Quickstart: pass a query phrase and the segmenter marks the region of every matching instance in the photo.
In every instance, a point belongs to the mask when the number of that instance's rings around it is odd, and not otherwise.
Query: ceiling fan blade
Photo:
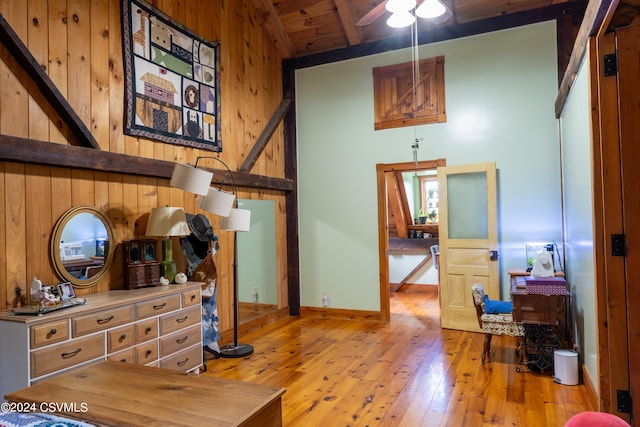
[[[382,16],[386,11],[385,6],[388,0],[384,0],[376,6],[359,20],[356,23],[357,26],[365,26],[370,24],[374,22]]]

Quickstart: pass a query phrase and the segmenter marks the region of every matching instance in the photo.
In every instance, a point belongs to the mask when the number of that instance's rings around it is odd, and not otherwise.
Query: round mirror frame
[[[106,214],[94,207],[81,205],[72,208],[63,213],[54,226],[53,232],[51,237],[50,252],[51,259],[56,273],[65,281],[71,282],[74,287],[79,288],[88,288],[97,284],[109,270],[115,252],[114,229],[113,224]],[[83,280],[72,275],[65,267],[60,255],[60,244],[63,231],[70,220],[82,213],[87,213],[92,214],[101,221],[106,229],[109,243],[108,250],[104,257],[104,262],[101,270],[90,278]]]

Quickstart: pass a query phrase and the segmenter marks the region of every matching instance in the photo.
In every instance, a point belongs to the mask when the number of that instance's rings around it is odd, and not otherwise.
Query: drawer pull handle
[[[79,348],[74,351],[63,353],[61,355],[62,358],[69,358],[74,356],[78,354],[78,353],[83,349]]]
[[[102,324],[107,323],[114,319],[114,317],[116,316],[112,315],[106,318],[101,319],[97,319],[97,323],[99,324]]]
[[[182,323],[186,321],[189,317],[188,315],[186,316],[185,316],[181,318],[177,318],[176,321],[178,323]]]
[[[147,350],[145,353],[145,357],[147,357],[151,356],[152,352],[152,350]]]
[[[127,337],[126,334],[122,334],[121,336],[120,334],[119,341],[119,342],[123,342]]]
[[[145,334],[149,334],[152,330],[152,329],[149,325],[145,330]]]
[[[189,359],[188,357],[183,361],[181,361],[177,362],[177,365],[181,367],[185,365],[188,361]]]
[[[166,306],[166,302],[158,305],[154,305],[153,307],[156,311],[157,310],[164,308]]]
[[[194,294],[192,294],[191,299],[191,301],[194,301],[196,299],[196,295]]]
[[[57,333],[57,329],[56,328],[52,328],[49,333],[49,335],[55,335]]]
[[[179,344],[181,344],[185,342],[186,340],[187,342],[188,336],[186,336],[183,338],[176,339],[176,343]]]

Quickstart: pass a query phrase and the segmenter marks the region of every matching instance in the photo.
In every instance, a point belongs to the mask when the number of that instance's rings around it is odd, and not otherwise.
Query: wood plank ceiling
[[[263,19],[265,26],[278,46],[280,53],[284,59],[297,58],[405,36],[410,30],[390,28],[385,22],[391,14],[384,9],[385,0],[254,0]],[[452,34],[480,33],[492,28],[495,19],[513,17],[515,22],[520,22],[525,16],[527,22],[536,22],[568,14],[580,19],[586,7],[588,0],[442,0],[451,13],[445,21],[439,23],[418,18],[418,32],[445,30]]]
[[[386,0],[254,0],[264,27],[276,44],[283,59],[292,59],[324,54],[325,62],[335,52],[350,50],[367,45],[409,37],[409,29],[393,29],[385,24],[390,14],[384,7]],[[611,5],[617,7],[615,17],[610,23],[610,28],[617,28],[631,24],[636,20],[640,9],[640,0],[441,0],[452,13],[441,23],[418,18],[418,31],[421,35],[420,43],[437,40],[467,36],[510,27],[565,17],[573,22],[564,24],[565,29],[559,29],[559,59],[566,64],[567,59],[561,60],[560,55],[567,55],[566,50],[570,52],[587,5],[596,10],[604,9]],[[351,56],[345,53],[336,56],[340,59]],[[430,38],[429,33],[439,33]],[[423,0],[416,0],[420,5]],[[396,48],[402,43],[395,43]]]

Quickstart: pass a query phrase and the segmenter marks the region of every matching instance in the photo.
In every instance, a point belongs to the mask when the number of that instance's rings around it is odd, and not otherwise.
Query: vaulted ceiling
[[[267,30],[272,36],[283,59],[297,58],[402,37],[406,37],[410,32],[410,28],[394,29],[385,24],[390,14],[384,7],[386,0],[254,0]],[[488,31],[563,17],[569,17],[577,29],[583,16],[588,0],[442,0],[451,13],[441,23],[418,18],[418,33],[438,32],[441,36],[450,38],[476,34]]]
[[[384,7],[387,0],[253,0],[258,12],[258,19],[273,39],[282,58],[292,63],[294,67],[332,61],[381,52],[411,45],[411,29],[394,29],[385,24],[390,14]],[[558,24],[558,68],[561,76],[568,64],[582,21],[586,18],[588,28],[582,28],[591,36],[595,30],[592,24],[599,23],[610,8],[616,13],[607,25],[610,30],[636,23],[640,14],[640,0],[440,0],[451,11],[441,23],[418,18],[419,44],[468,36],[550,20],[556,20]],[[418,6],[424,0],[417,0]]]

